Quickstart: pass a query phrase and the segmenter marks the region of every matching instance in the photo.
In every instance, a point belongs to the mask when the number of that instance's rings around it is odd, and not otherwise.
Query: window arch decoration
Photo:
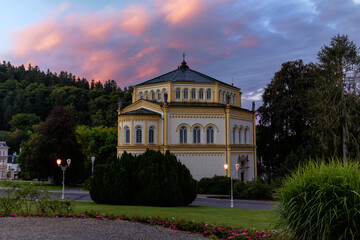
[[[130,143],[130,131],[129,127],[126,126],[124,129],[125,135],[125,143]]]
[[[193,129],[193,143],[201,143],[201,131],[200,126],[195,126]]]
[[[149,144],[153,144],[155,141],[155,128],[156,127],[152,126],[149,128],[149,132],[148,137],[149,137],[148,142]]]
[[[182,123],[178,125],[176,129],[176,132],[178,132],[180,128],[180,127],[185,126],[189,129],[191,129],[191,126],[189,124],[185,123]]]
[[[192,100],[196,100],[196,89],[192,89],[191,92],[191,98]]]
[[[142,128],[139,126],[138,126],[134,129],[136,129],[135,134],[136,132],[135,141],[136,139],[136,143],[142,143]]]
[[[188,90],[186,87],[183,92],[183,99],[186,100],[188,99]]]
[[[205,125],[204,128],[205,129],[210,126],[214,127],[215,130],[216,128],[216,132],[219,132],[219,130],[217,126],[212,123],[209,123]]]
[[[180,88],[176,88],[175,98],[178,99],[182,98],[181,97],[181,93]]]
[[[205,90],[201,89],[199,91],[199,99],[202,100],[204,99],[204,91]]]

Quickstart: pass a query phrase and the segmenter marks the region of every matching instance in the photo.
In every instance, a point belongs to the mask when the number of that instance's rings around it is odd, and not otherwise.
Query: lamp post
[[[233,208],[233,175],[235,172],[235,171],[237,172],[239,168],[239,164],[235,164],[235,170],[232,172],[230,172],[231,184],[231,194],[230,207]],[[226,170],[228,169],[228,165],[226,162],[224,165],[224,169]]]
[[[61,199],[64,200],[65,183],[65,174],[66,168],[70,166],[71,162],[71,159],[67,159],[67,161],[66,159],[67,165],[63,166],[61,165],[62,161],[61,159],[57,159],[56,162],[57,164],[61,169],[63,173],[63,180],[62,185],[63,183],[62,194]]]
[[[92,167],[92,177],[93,175],[94,167],[95,157],[93,156],[91,157]]]

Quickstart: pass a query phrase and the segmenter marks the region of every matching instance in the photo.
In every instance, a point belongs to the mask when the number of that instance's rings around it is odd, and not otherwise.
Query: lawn
[[[132,217],[138,216],[139,217],[150,217],[173,218],[188,221],[202,221],[211,224],[234,226],[239,226],[249,228],[254,228],[261,230],[273,228],[275,211],[271,210],[257,210],[249,209],[229,208],[213,207],[197,206],[175,207],[159,207],[137,206],[126,206],[114,205],[98,204],[90,202],[76,202],[75,213],[83,213],[86,211],[94,211],[101,215],[108,215]]]

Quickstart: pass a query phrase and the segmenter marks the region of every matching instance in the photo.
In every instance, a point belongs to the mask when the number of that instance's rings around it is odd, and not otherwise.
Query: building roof
[[[129,112],[127,112],[120,115],[160,115],[158,116],[162,115],[158,113],[144,108],[139,108],[141,109],[137,109]]]
[[[168,81],[177,82],[184,82],[205,83],[218,83],[234,87],[234,86],[228,84],[216,79],[196,71],[190,69],[186,62],[185,63],[185,59],[178,68],[178,69],[152,79],[144,82],[137,85],[135,86],[140,86],[159,83],[170,82]]]
[[[0,147],[3,148],[8,148],[8,145],[7,147],[6,142],[4,142],[0,141]]]

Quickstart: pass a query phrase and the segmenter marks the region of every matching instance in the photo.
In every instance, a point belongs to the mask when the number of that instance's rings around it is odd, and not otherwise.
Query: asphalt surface
[[[196,206],[200,206],[223,207],[230,207],[230,199],[222,199],[227,196],[212,195],[212,196],[207,195],[198,195],[194,202],[190,205]],[[272,201],[245,200],[240,200],[236,199],[234,202],[234,208],[256,209],[261,210],[272,209],[276,203]],[[92,201],[89,192],[78,189],[70,189],[65,191],[65,199],[73,200],[78,201]],[[60,191],[51,191],[55,195],[59,195]]]
[[[223,207],[230,207],[230,199],[223,199],[228,196],[214,195],[213,196],[207,195],[198,195],[194,202],[190,205],[196,206],[200,206]],[[240,200],[236,199],[234,202],[234,208],[255,209],[262,210],[273,209],[275,205],[275,202],[271,201],[246,200]],[[65,199],[77,201],[92,201],[90,195],[88,191],[84,191],[79,188],[69,189],[65,190]],[[52,198],[60,198],[61,194],[61,191],[48,191],[52,193]],[[0,187],[0,192],[2,190]]]

